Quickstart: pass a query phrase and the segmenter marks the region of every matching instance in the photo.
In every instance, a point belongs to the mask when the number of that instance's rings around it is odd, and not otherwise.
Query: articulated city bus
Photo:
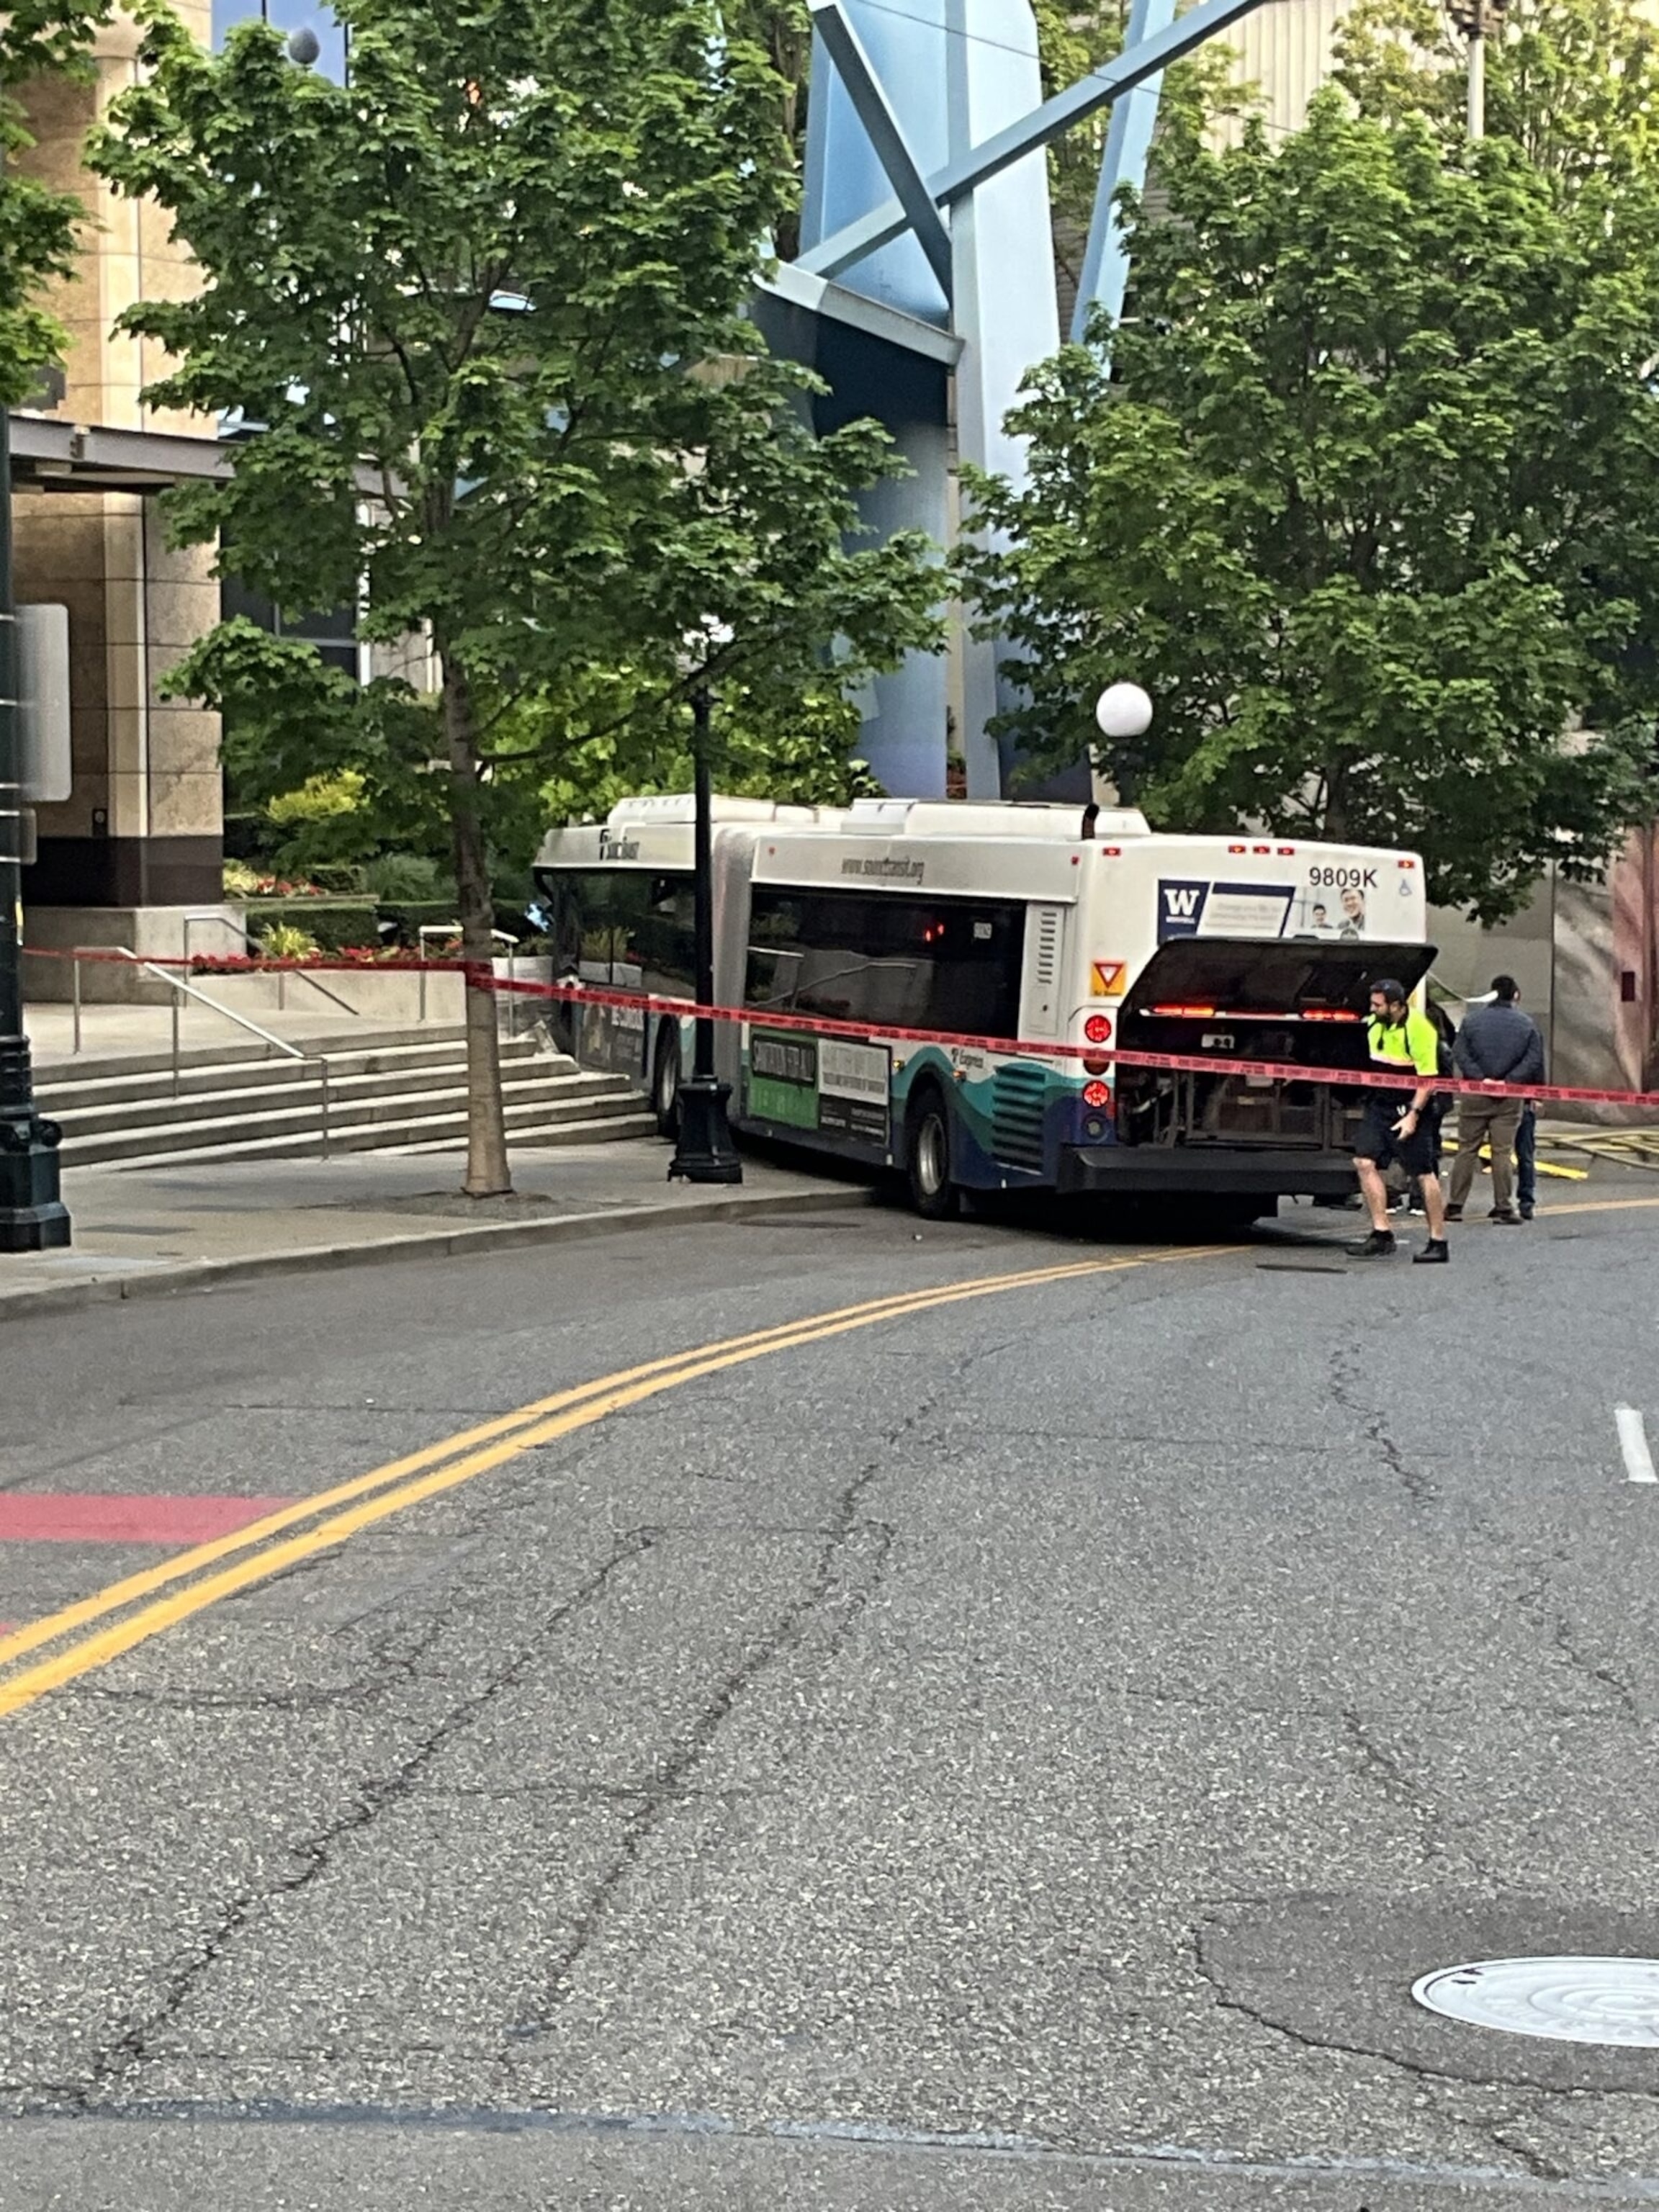
[[[1240,1219],[1273,1210],[1279,1195],[1340,1196],[1351,1188],[1354,1094],[1297,1079],[1118,1066],[1111,1051],[1363,1067],[1369,987],[1384,975],[1416,988],[1430,967],[1424,872],[1416,854],[1292,839],[1154,835],[1139,812],[1045,805],[877,800],[818,811],[717,799],[714,810],[715,1000],[743,1014],[716,1027],[717,1061],[738,1129],[904,1172],[918,1210],[936,1218],[972,1190],[1205,1196]],[[552,831],[535,872],[551,908],[560,975],[623,992],[693,996],[691,800],[666,798],[623,802],[604,823]],[[665,1133],[690,1050],[690,1023],[637,1010],[576,1006],[561,1039],[583,1062],[628,1073],[647,1086]],[[816,1037],[798,1025],[817,1018],[854,1028]],[[902,1033],[921,1029],[977,1041],[918,1042]]]

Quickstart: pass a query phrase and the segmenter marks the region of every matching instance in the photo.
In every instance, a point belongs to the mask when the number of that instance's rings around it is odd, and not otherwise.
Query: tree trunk
[[[478,763],[471,694],[465,671],[452,656],[442,655],[442,700],[449,759],[451,822],[463,957],[467,967],[465,998],[468,1080],[468,1158],[463,1190],[467,1196],[483,1197],[509,1193],[512,1184],[506,1137],[492,965],[494,906],[478,795]]]

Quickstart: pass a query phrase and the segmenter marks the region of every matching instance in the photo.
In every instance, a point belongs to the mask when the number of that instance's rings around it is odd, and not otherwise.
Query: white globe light
[[[1153,718],[1153,706],[1148,693],[1138,684],[1123,682],[1110,685],[1102,692],[1096,704],[1096,720],[1102,734],[1110,739],[1126,739],[1139,736],[1148,729]]]
[[[301,67],[309,67],[316,63],[320,54],[320,44],[316,33],[309,26],[301,26],[291,33],[287,42],[287,50],[291,61]]]

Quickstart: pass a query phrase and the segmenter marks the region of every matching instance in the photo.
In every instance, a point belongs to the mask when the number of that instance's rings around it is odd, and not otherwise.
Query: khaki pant
[[[1458,1099],[1458,1152],[1451,1178],[1449,1202],[1459,1208],[1464,1206],[1480,1166],[1479,1153],[1482,1143],[1490,1145],[1494,1207],[1501,1211],[1511,1211],[1513,1198],[1513,1152],[1523,1102],[1512,1097],[1487,1099],[1468,1093]]]

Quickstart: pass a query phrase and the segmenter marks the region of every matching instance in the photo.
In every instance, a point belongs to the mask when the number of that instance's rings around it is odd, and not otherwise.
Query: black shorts
[[[1412,1104],[1411,1094],[1393,1097],[1380,1091],[1369,1096],[1354,1145],[1355,1156],[1372,1160],[1380,1170],[1396,1164],[1409,1175],[1419,1177],[1435,1174],[1435,1131],[1429,1109],[1425,1110],[1409,1135],[1396,1134],[1395,1125]]]

